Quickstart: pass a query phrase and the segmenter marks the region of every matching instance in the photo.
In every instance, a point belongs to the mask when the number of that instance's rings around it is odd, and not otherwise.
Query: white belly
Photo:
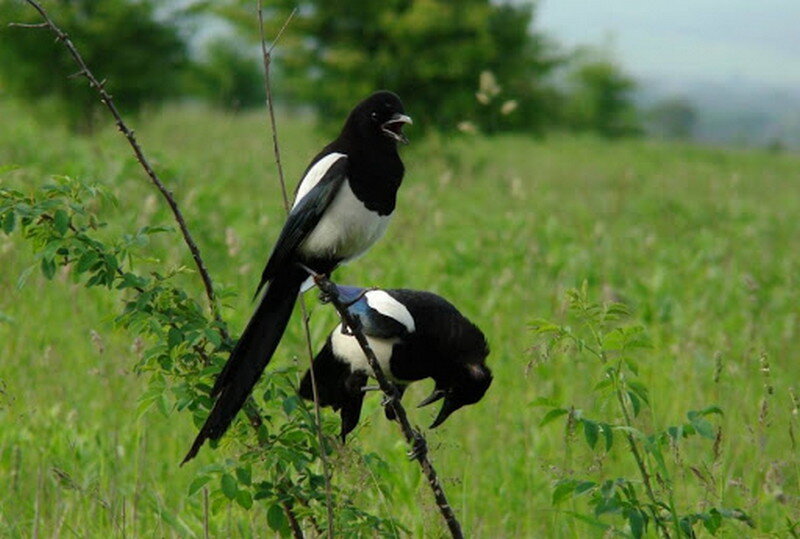
[[[350,365],[353,371],[363,372],[374,378],[373,372],[359,344],[354,336],[341,333],[342,326],[340,323],[334,331],[331,338],[333,352],[336,357]],[[383,372],[391,381],[396,382],[400,381],[393,377],[389,368],[392,349],[395,343],[399,342],[399,339],[387,339],[371,337],[366,337]]]
[[[321,257],[331,257],[350,260],[359,256],[371,247],[385,232],[390,216],[381,216],[367,209],[364,205],[353,193],[348,183],[344,182],[317,225],[299,247],[300,253],[310,258]]]

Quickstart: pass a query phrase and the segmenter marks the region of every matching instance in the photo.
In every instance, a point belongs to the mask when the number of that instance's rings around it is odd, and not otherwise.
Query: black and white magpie
[[[366,289],[337,285],[339,295],[351,314],[359,319],[364,333],[384,373],[395,384],[402,395],[410,382],[432,377],[436,384],[433,392],[418,405],[425,406],[443,398],[443,405],[430,428],[435,428],[462,406],[479,402],[492,382],[492,373],[484,362],[489,353],[488,345],[483,333],[448,301],[433,293],[402,289]],[[358,424],[367,381],[373,372],[355,337],[339,324],[328,337],[326,343],[314,359],[313,365],[320,405],[330,406],[341,414],[341,441]],[[303,398],[313,400],[311,376],[308,370],[301,381],[299,392]],[[394,419],[393,410],[389,407],[385,408],[387,419]]]
[[[338,137],[313,158],[296,190],[293,206],[263,272],[255,296],[266,286],[266,291],[213,387],[211,397],[216,399],[210,414],[185,458],[184,463],[194,457],[206,439],[219,439],[230,425],[270,360],[283,334],[302,286],[309,276],[308,270],[327,276],[340,264],[360,256],[383,235],[395,207],[397,192],[404,174],[404,167],[397,150],[397,142],[408,143],[401,129],[411,121],[397,95],[380,90],[359,103],[350,113]]]

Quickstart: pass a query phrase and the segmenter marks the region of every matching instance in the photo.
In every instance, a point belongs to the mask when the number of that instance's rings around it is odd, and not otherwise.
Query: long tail
[[[285,272],[277,275],[270,283],[262,299],[225,365],[216,380],[210,396],[216,400],[209,416],[200,431],[181,465],[194,458],[206,439],[217,440],[224,434],[241,408],[269,362],[282,337],[296,301],[302,283],[307,277],[307,273],[299,267],[291,267]]]

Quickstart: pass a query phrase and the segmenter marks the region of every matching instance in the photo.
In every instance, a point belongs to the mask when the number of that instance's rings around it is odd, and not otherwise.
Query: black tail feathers
[[[239,411],[271,359],[288,323],[301,286],[308,274],[300,267],[292,267],[284,273],[277,275],[270,283],[263,297],[236,345],[223,369],[218,376],[211,392],[212,398],[216,398],[213,408],[181,465],[195,457],[197,453],[207,439],[219,439],[226,431]]]

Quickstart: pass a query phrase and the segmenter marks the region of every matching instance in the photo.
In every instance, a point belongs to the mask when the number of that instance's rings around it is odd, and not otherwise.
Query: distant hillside
[[[694,134],[696,140],[713,143],[747,146],[777,146],[792,149],[800,149],[800,89],[769,86],[741,80],[732,80],[724,82],[675,82],[659,80],[642,80],[637,100],[641,107],[646,108],[664,99],[678,96],[687,100],[696,109],[697,119]]]

